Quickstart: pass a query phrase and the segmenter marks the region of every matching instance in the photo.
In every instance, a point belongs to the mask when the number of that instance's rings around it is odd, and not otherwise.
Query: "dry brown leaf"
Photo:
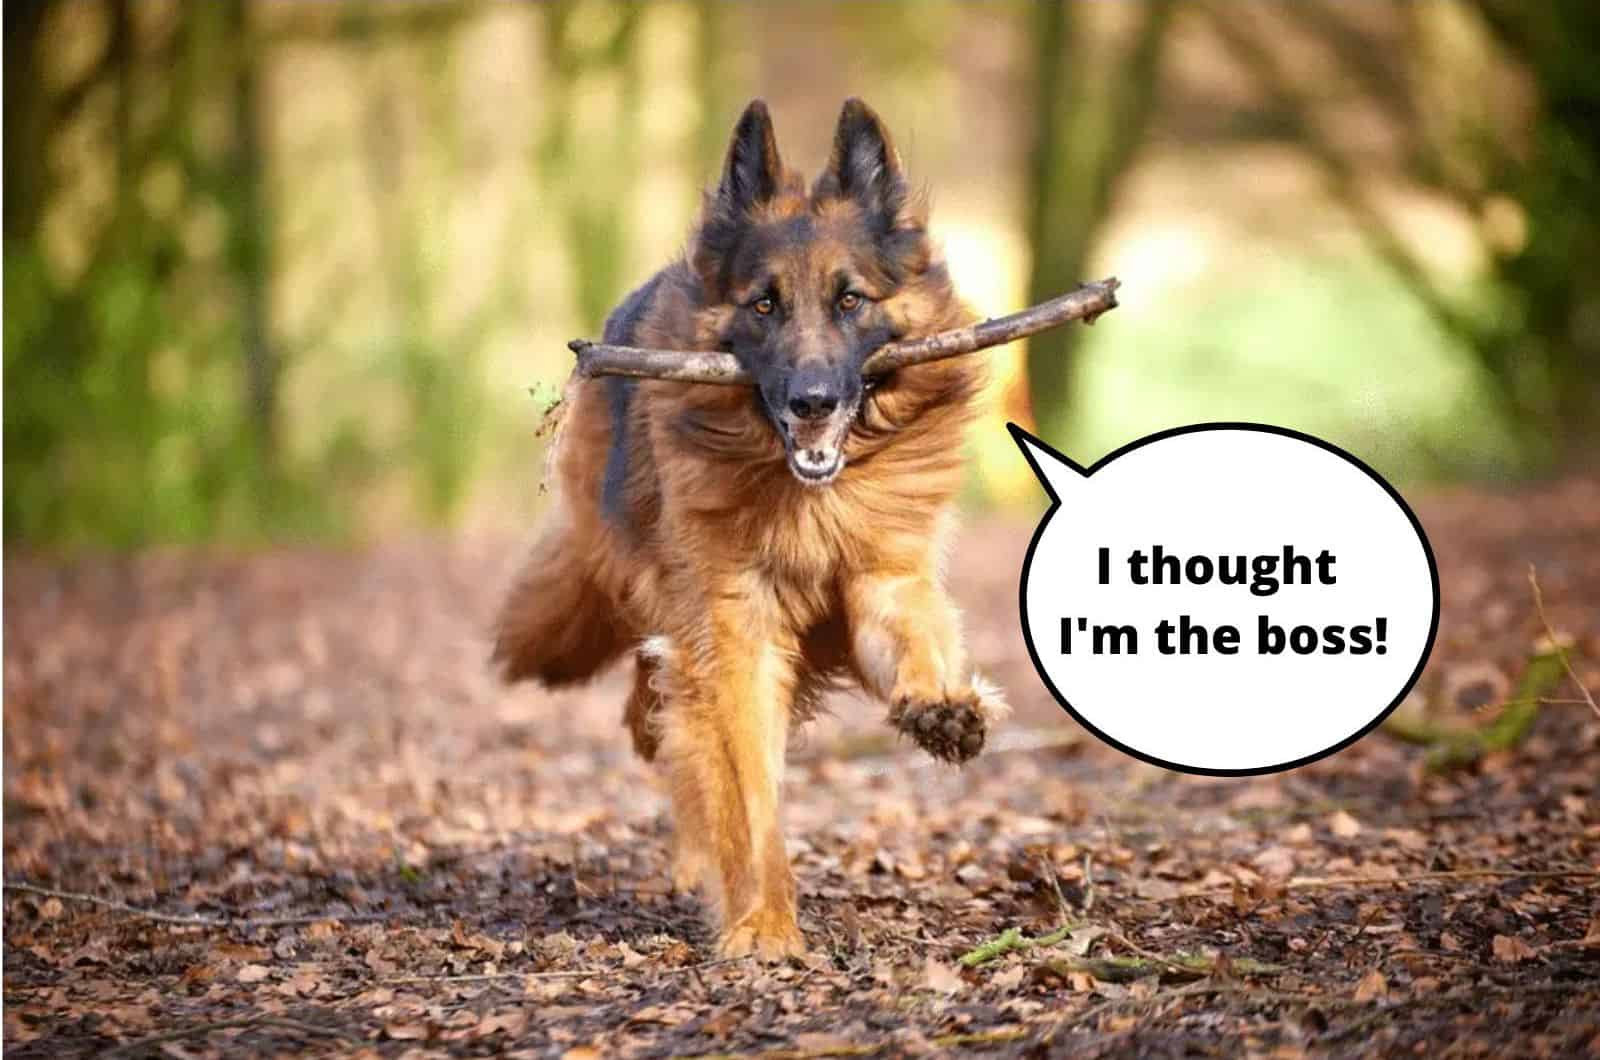
[[[844,1054],[857,1044],[845,1036],[825,1032],[805,1032],[794,1037],[794,1049],[802,1054],[820,1056]]]
[[[247,984],[260,982],[268,978],[272,972],[267,966],[251,963],[241,967],[236,976],[238,982]]]
[[[384,1024],[384,1032],[387,1037],[396,1040],[424,1040],[428,1037],[429,1029],[425,1022],[415,1021],[403,1022],[397,1021]]]
[[[1004,970],[993,976],[991,981],[994,986],[1002,990],[1008,991],[1016,988],[1022,981],[1026,972],[1024,964],[1020,962],[1013,962]]]
[[[1361,1002],[1386,999],[1388,992],[1388,984],[1381,971],[1375,968],[1367,973],[1358,983],[1354,992],[1354,1001]]]
[[[964,983],[953,968],[930,956],[925,959],[923,980],[925,987],[939,993],[954,993],[962,989]]]
[[[1357,819],[1344,810],[1339,810],[1330,816],[1327,823],[1330,831],[1339,838],[1350,839],[1360,835],[1362,831],[1362,826]]]
[[[270,951],[263,947],[223,941],[216,944],[212,952],[218,957],[230,960],[235,960],[247,962],[257,962],[265,960],[270,956]]]
[[[486,1037],[496,1033],[504,1033],[512,1037],[520,1036],[526,1028],[528,1021],[528,1012],[523,1008],[499,1009],[485,1016],[474,1030],[473,1037]]]
[[[1497,934],[1493,937],[1491,947],[1495,960],[1504,963],[1517,963],[1535,958],[1536,954],[1532,947],[1521,939],[1511,936]]]
[[[1286,846],[1276,845],[1262,850],[1251,859],[1251,865],[1267,876],[1287,879],[1295,871],[1296,863],[1294,852]]]

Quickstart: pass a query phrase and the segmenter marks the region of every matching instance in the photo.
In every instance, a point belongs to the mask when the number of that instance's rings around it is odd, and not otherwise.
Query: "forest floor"
[[[1332,758],[1287,774],[1239,781],[1185,777],[1130,760],[1086,737],[1048,697],[1027,659],[1016,624],[1016,576],[1032,525],[980,521],[969,530],[952,566],[976,662],[1007,689],[1016,713],[969,769],[940,768],[888,736],[877,707],[846,699],[791,750],[786,815],[810,956],[783,967],[714,960],[697,901],[669,887],[664,796],[619,729],[622,674],[570,694],[499,689],[486,669],[486,624],[521,547],[514,539],[417,540],[357,550],[274,550],[239,556],[172,552],[64,563],[7,555],[4,590],[4,1033],[8,1056],[246,1054],[624,1056],[747,1054],[789,1057],[909,1055],[1597,1055],[1600,1043],[1600,720],[1565,680],[1521,746],[1444,774],[1425,770],[1423,750],[1377,732]],[[1544,634],[1526,576],[1535,564],[1550,625],[1573,638],[1580,683],[1600,692],[1600,479],[1572,478],[1508,492],[1457,491],[1419,499],[1444,584],[1441,635],[1415,700],[1436,714],[1482,725],[1513,692]]]

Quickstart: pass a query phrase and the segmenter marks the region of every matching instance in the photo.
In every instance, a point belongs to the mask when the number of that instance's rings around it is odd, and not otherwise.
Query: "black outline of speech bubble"
[[[1193,775],[1228,777],[1258,776],[1291,770],[1331,756],[1354,744],[1383,723],[1409,693],[1420,678],[1434,646],[1440,619],[1440,582],[1437,564],[1430,542],[1418,518],[1405,500],[1384,478],[1357,457],[1326,441],[1286,427],[1250,422],[1217,421],[1182,426],[1147,435],[1118,448],[1086,468],[1011,421],[1005,426],[1052,503],[1040,519],[1024,558],[1018,585],[1019,621],[1028,654],[1041,681],[1061,707],[1096,738],[1127,755],[1161,768]],[[1041,662],[1032,637],[1027,614],[1026,587],[1034,552],[1045,530],[1062,503],[1025,441],[1037,446],[1086,479],[1123,455],[1154,443],[1179,436],[1223,430],[1248,431],[1277,435],[1309,443],[1345,460],[1379,484],[1405,514],[1421,542],[1430,572],[1433,596],[1432,616],[1426,643],[1414,670],[1390,704],[1362,729],[1331,747],[1286,763],[1250,769],[1213,769],[1168,762],[1125,745],[1088,722],[1057,689]]]

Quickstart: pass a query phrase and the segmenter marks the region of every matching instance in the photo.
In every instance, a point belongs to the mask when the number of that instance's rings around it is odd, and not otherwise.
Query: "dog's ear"
[[[765,102],[757,98],[749,104],[736,125],[729,147],[717,196],[721,205],[737,213],[742,213],[773,198],[782,186],[783,169],[777,146],[773,124]]]
[[[870,213],[879,216],[891,227],[895,227],[908,207],[910,194],[898,154],[881,119],[861,99],[851,98],[844,103],[839,119],[828,166],[819,179],[815,191],[818,197],[852,198]]]

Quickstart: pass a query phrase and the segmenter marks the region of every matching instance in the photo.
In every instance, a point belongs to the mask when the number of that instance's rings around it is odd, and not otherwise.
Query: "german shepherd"
[[[789,729],[814,714],[826,689],[851,682],[888,704],[888,721],[939,759],[961,763],[982,750],[988,723],[1003,709],[996,695],[966,670],[957,613],[942,587],[942,560],[962,471],[960,446],[984,379],[973,358],[956,358],[905,368],[879,381],[863,380],[863,360],[886,341],[924,336],[972,322],[928,234],[926,202],[911,191],[887,131],[873,110],[854,98],[843,105],[827,168],[810,188],[782,164],[767,107],[754,100],[736,124],[719,185],[708,193],[686,252],[626,298],[604,324],[605,343],[733,353],[756,380],[755,388],[613,378],[577,383],[554,462],[557,501],[499,615],[495,659],[505,678],[561,686],[585,680],[629,653],[637,666],[624,717],[639,755],[665,763],[675,820],[673,877],[680,889],[702,884],[719,918],[721,954],[778,959],[802,952],[794,885],[780,824],[781,785]]]

